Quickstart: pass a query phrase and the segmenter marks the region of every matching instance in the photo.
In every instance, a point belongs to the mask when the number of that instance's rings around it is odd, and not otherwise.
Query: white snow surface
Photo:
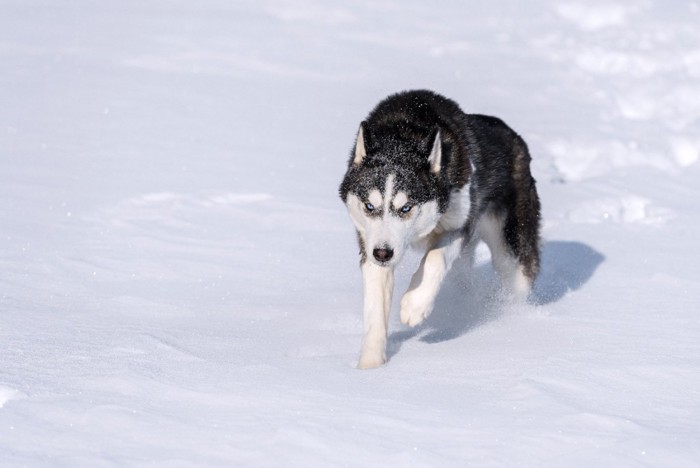
[[[0,466],[673,466],[700,466],[700,55],[700,2],[679,0],[425,2],[223,1],[91,1],[5,0],[0,21]],[[427,87],[456,100],[465,111],[500,116],[529,142],[543,210],[543,265],[530,305],[514,307],[499,301],[487,250],[480,247],[473,271],[457,264],[439,296],[435,313],[418,329],[403,327],[393,309],[387,365],[372,371],[355,370],[361,335],[361,285],[355,233],[337,193],[359,122],[380,99],[395,91]],[[395,308],[417,258],[398,271]]]

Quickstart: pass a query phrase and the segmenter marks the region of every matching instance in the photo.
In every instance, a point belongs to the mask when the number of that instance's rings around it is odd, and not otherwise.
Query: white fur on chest
[[[436,231],[445,232],[461,229],[465,225],[468,218],[471,206],[471,200],[469,190],[469,184],[465,184],[460,190],[452,192],[447,211],[441,217],[438,222],[438,226],[436,227]]]

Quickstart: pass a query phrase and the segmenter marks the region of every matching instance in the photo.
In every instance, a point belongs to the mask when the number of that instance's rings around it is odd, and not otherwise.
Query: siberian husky
[[[399,92],[380,102],[360,125],[344,178],[339,191],[357,231],[364,293],[364,329],[359,368],[374,368],[386,363],[387,327],[393,289],[394,268],[411,246],[425,254],[400,303],[400,318],[405,325],[416,326],[431,313],[441,284],[453,262],[464,251],[473,249],[478,239],[482,239],[490,249],[493,265],[506,291],[520,301],[527,298],[539,269],[539,234],[540,204],[529,165],[530,155],[523,139],[499,119],[483,115],[465,114],[454,101],[427,90]]]

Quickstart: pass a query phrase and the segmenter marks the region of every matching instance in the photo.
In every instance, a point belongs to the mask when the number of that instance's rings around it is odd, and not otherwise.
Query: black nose
[[[375,259],[381,262],[386,262],[390,260],[393,256],[393,250],[389,248],[375,248],[373,251],[373,255]]]

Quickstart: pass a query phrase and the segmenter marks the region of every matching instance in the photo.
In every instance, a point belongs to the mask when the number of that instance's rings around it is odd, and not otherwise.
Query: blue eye
[[[403,213],[407,213],[412,209],[412,205],[408,204],[406,204],[401,208],[401,212]]]
[[[367,210],[371,212],[372,211],[375,209],[374,205],[370,203],[366,203],[365,206]]]

